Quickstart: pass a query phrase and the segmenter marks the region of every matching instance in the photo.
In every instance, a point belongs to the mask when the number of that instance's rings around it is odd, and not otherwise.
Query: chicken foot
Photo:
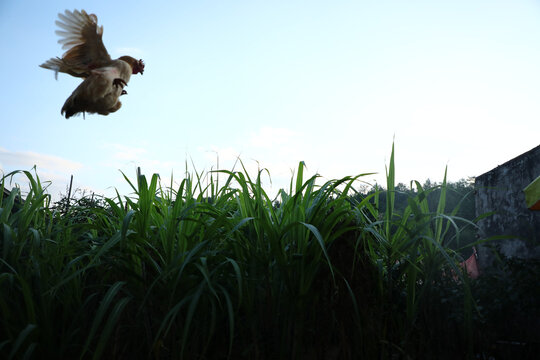
[[[113,85],[116,86],[121,86],[123,89],[125,85],[126,87],[127,85],[126,81],[120,78],[115,78],[113,81]]]

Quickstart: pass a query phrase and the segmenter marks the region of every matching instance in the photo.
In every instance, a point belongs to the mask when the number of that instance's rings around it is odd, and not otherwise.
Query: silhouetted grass
[[[475,226],[471,221],[444,212],[446,181],[441,185],[438,205],[434,210],[428,207],[426,191],[416,182],[416,195],[410,197],[405,211],[394,211],[395,174],[393,150],[387,173],[387,191],[385,212],[378,212],[378,191],[361,200],[353,200],[355,184],[363,174],[317,184],[318,176],[304,178],[304,163],[300,163],[288,190],[281,190],[277,199],[271,199],[260,184],[264,169],[253,176],[245,170],[211,172],[205,186],[202,174],[187,175],[177,186],[162,187],[157,175],[126,180],[132,187],[135,195],[106,198],[101,203],[82,202],[61,211],[53,207],[36,174],[23,172],[31,185],[23,203],[16,206],[17,188],[0,201],[0,352],[8,358],[153,359],[269,359],[450,358],[473,356],[473,302],[468,281],[457,264],[464,259],[446,245],[466,226]],[[451,300],[460,310],[443,313],[439,305]],[[217,183],[217,172],[226,179],[222,185]]]

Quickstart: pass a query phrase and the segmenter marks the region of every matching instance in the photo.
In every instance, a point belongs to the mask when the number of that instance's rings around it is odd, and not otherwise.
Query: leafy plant
[[[25,175],[31,186],[23,201],[17,188],[0,201],[0,352],[10,358],[88,358],[223,359],[323,358],[334,359],[375,358],[445,358],[471,356],[474,324],[482,319],[476,311],[470,282],[459,267],[461,238],[466,228],[474,228],[474,222],[460,215],[459,205],[447,213],[448,183],[426,187],[414,181],[414,191],[408,192],[396,185],[393,148],[387,173],[387,187],[362,195],[354,190],[366,173],[318,184],[319,176],[305,177],[305,163],[300,162],[288,189],[281,190],[276,198],[270,198],[261,185],[267,169],[250,175],[240,161],[241,171],[227,170],[188,174],[179,182],[163,186],[158,175],[137,177],[134,181],[123,175],[134,193],[126,197],[117,193],[114,198],[80,197],[53,206],[37,175],[27,171],[7,174],[1,181],[2,189],[16,173]],[[396,197],[406,194],[406,206],[396,206]]]

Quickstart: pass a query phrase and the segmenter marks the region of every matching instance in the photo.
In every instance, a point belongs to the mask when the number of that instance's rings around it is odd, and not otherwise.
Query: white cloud
[[[5,175],[13,171],[20,170],[25,170],[27,171],[36,166],[37,174],[43,186],[47,188],[48,192],[53,196],[53,200],[56,200],[59,193],[65,193],[66,186],[69,184],[70,176],[80,171],[83,167],[81,163],[66,159],[57,156],[27,151],[11,151],[4,148],[0,148],[0,171]],[[8,180],[7,185],[11,187],[17,184],[25,191],[27,191],[29,181],[24,174],[16,174],[13,178]]]
[[[0,147],[0,164],[1,164],[9,168],[13,168],[27,170],[35,165],[39,168],[47,169],[54,172],[64,173],[65,172],[74,171],[82,168],[82,164],[78,162],[73,161],[52,155],[38,153],[30,151],[11,151]]]
[[[242,133],[234,142],[235,145],[222,147],[215,145],[197,147],[198,155],[204,159],[205,165],[204,170],[212,169],[229,170],[244,172],[244,168],[254,182],[260,170],[268,169],[261,174],[263,187],[272,199],[282,187],[288,190],[293,174],[297,171],[299,161],[308,160],[306,150],[310,148],[305,138],[295,131],[291,129],[280,127],[272,127],[264,126],[255,131]],[[310,170],[316,168],[308,162],[304,180],[315,174]]]

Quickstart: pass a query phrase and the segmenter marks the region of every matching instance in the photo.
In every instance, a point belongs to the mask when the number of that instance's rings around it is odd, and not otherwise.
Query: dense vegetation
[[[468,234],[475,226],[472,217],[460,210],[467,197],[461,196],[455,207],[447,206],[454,190],[444,183],[426,188],[416,181],[411,189],[394,186],[393,152],[387,172],[386,189],[358,193],[353,189],[362,175],[316,184],[316,176],[304,180],[304,163],[300,163],[288,191],[282,190],[277,199],[270,199],[260,184],[265,170],[252,177],[245,171],[222,171],[185,177],[177,187],[162,187],[156,174],[147,180],[143,175],[131,183],[135,197],[85,198],[53,205],[36,175],[24,172],[31,186],[24,202],[20,202],[17,189],[0,202],[0,351],[6,358],[115,359],[325,359],[465,358],[487,353],[499,334],[483,332],[490,327],[489,309],[478,305],[484,295],[489,298],[489,287],[473,284],[458,265],[473,244]],[[533,286],[522,291],[529,294],[538,290]]]

